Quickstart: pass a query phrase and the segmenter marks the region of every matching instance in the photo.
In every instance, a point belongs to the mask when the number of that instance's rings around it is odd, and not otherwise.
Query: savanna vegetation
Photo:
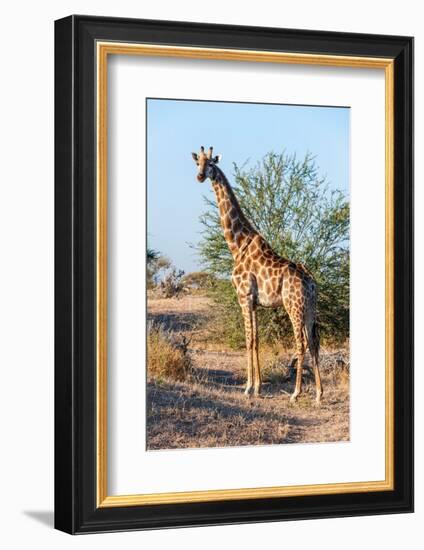
[[[283,153],[270,153],[252,168],[234,165],[234,173],[229,179],[246,216],[279,254],[293,261],[304,263],[318,282],[318,315],[322,342],[320,363],[324,389],[324,399],[319,409],[313,407],[314,382],[307,355],[304,368],[304,392],[293,406],[289,404],[289,396],[293,390],[295,373],[291,362],[293,341],[291,324],[283,310],[259,308],[260,358],[264,383],[262,397],[249,400],[242,393],[246,381],[243,322],[236,296],[230,281],[232,259],[223,236],[215,200],[207,196],[201,222],[203,230],[200,241],[195,247],[202,264],[203,270],[186,274],[158,251],[147,250],[148,326],[147,448],[152,449],[346,440],[349,436],[349,204],[342,192],[332,190],[325,178],[321,176],[312,155],[302,159]]]
[[[349,203],[347,197],[337,190],[332,190],[325,178],[321,176],[312,155],[307,155],[302,159],[283,153],[279,154],[269,153],[257,165],[250,169],[234,164],[232,186],[243,210],[248,218],[278,254],[292,261],[302,263],[311,271],[318,284],[318,310],[321,338],[328,343],[344,342],[349,337]],[[213,198],[204,197],[206,208],[201,220],[203,228],[202,238],[197,249],[206,271],[211,275],[209,292],[217,307],[217,318],[225,320],[219,331],[229,345],[236,348],[244,345],[244,330],[236,295],[230,281],[233,265],[232,258],[223,235],[216,203]],[[258,316],[261,341],[272,344],[282,341],[286,343],[292,337],[290,321],[283,309],[260,309]]]

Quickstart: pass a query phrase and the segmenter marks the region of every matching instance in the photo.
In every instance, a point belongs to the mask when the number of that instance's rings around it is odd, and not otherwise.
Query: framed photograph
[[[72,534],[125,530],[405,512],[413,511],[413,38],[404,37],[77,16],[70,16],[55,23],[55,527]]]

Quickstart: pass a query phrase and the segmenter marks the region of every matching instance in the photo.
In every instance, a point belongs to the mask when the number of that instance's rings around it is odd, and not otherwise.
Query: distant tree
[[[160,255],[159,252],[154,250],[155,249],[147,248],[146,256],[148,265],[150,265],[156,260],[157,260]]]
[[[251,169],[234,164],[234,179],[232,186],[242,208],[248,218],[278,254],[292,261],[304,263],[313,274],[318,284],[318,313],[322,336],[336,340],[346,339],[349,334],[349,201],[341,191],[331,189],[326,179],[322,177],[312,155],[308,154],[302,159],[285,153],[277,154],[270,152]],[[236,346],[244,342],[242,320],[235,292],[230,282],[233,260],[225,241],[215,200],[205,196],[207,209],[200,219],[203,227],[202,238],[197,248],[205,269],[217,278],[211,291],[224,320],[223,329],[229,343]],[[291,337],[291,327],[287,316],[282,309],[270,310],[259,308],[259,329],[263,340],[273,342]]]
[[[147,268],[147,288],[151,289],[156,286],[159,282],[160,274],[171,267],[171,262],[166,256],[162,256],[159,252],[151,248],[147,248],[146,256]]]

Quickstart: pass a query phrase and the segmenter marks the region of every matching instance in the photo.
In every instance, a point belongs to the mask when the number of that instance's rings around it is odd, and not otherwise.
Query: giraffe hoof
[[[323,395],[323,391],[324,390],[320,389],[316,391],[316,402],[318,405],[321,401]]]
[[[253,387],[246,387],[245,391],[244,392],[245,396],[247,397],[251,397],[251,396],[253,392]]]
[[[299,394],[293,393],[290,398],[290,403],[296,403],[298,395]]]

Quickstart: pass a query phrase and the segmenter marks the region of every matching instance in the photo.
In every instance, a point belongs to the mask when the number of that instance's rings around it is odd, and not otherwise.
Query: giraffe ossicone
[[[293,403],[301,392],[303,364],[306,351],[309,346],[312,359],[316,384],[316,402],[320,402],[323,392],[319,370],[319,334],[316,316],[317,287],[313,277],[306,267],[299,263],[295,263],[276,254],[268,243],[253,226],[243,213],[236,196],[224,173],[217,165],[221,159],[220,155],[214,156],[212,146],[206,154],[203,145],[198,153],[191,154],[198,167],[197,181],[204,182],[208,177],[211,181],[218,205],[221,224],[226,241],[233,258],[232,283],[236,291],[244,320],[247,358],[247,382],[245,391],[246,395],[259,395],[261,388],[261,380],[257,318],[257,307],[283,307],[287,311],[293,327],[296,348],[297,370],[295,387],[290,399]]]

